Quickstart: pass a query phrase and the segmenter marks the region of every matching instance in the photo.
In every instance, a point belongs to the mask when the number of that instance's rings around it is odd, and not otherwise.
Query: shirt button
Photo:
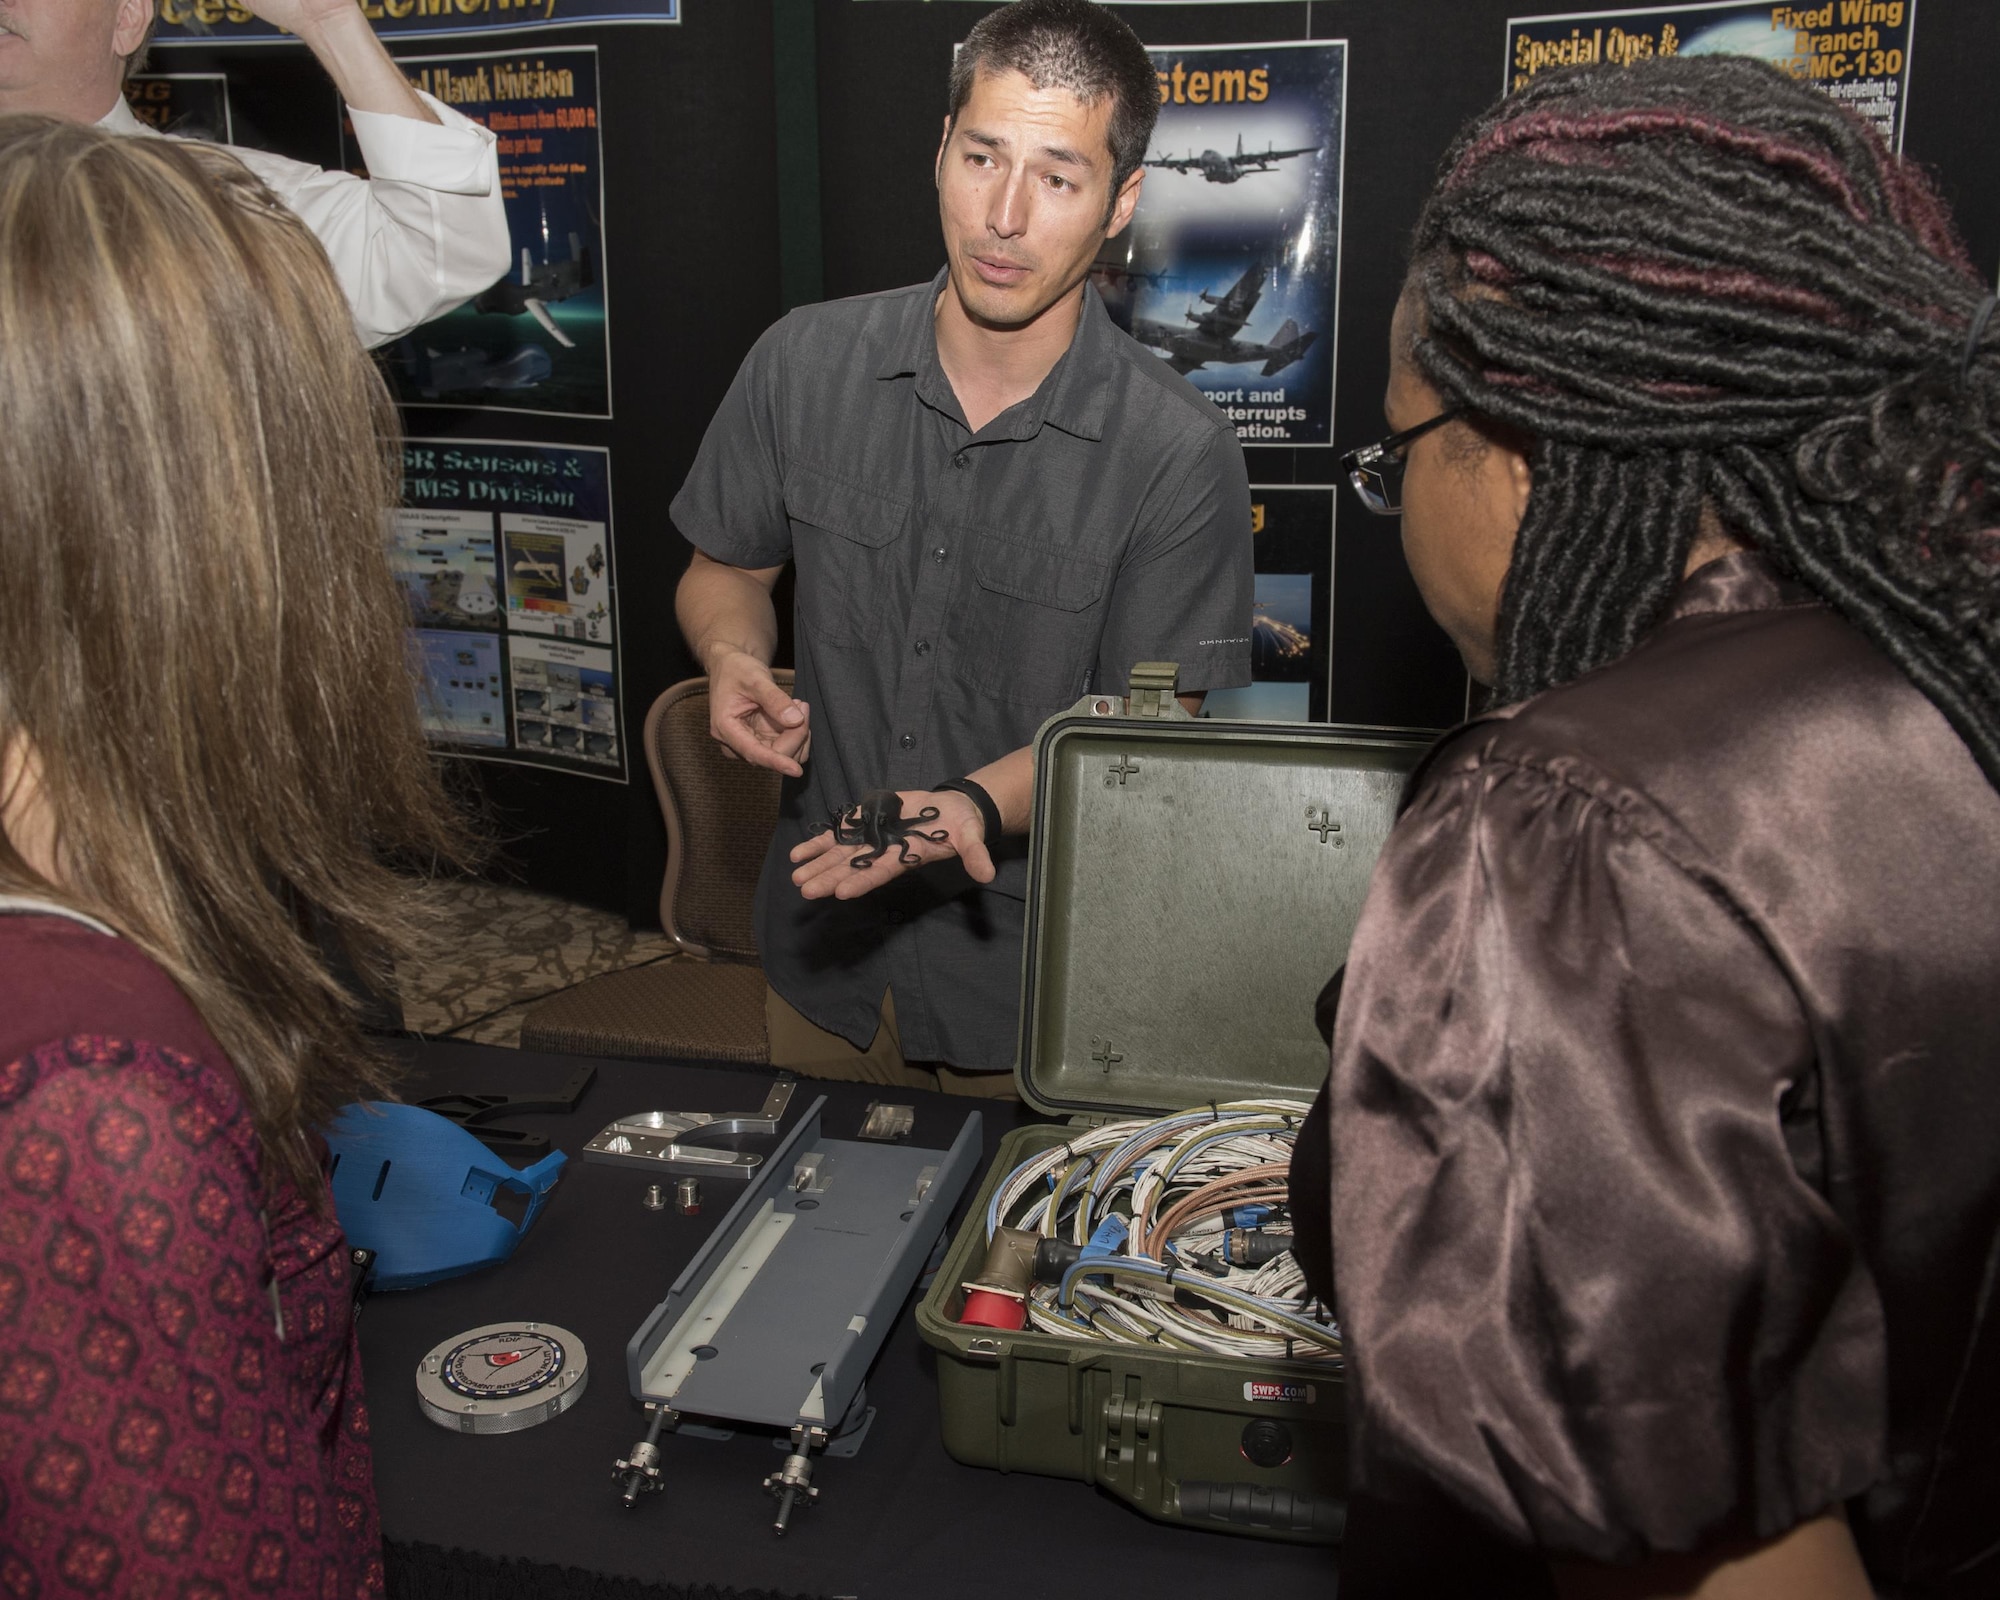
[[[891,910],[886,917],[889,924],[898,925],[905,923],[907,919],[906,913],[900,910]]]
[[[969,465],[969,456],[962,451],[954,455],[953,462],[954,467],[963,469]]]
[[[946,559],[946,548],[941,546],[933,549],[931,553],[931,557],[934,562],[941,563]]]
[[[914,647],[915,653],[919,656],[926,655],[930,649],[930,645],[928,640],[921,640],[916,641]]]
[[[900,738],[900,744],[903,749],[913,749],[917,742],[916,736],[911,733],[905,733]]]

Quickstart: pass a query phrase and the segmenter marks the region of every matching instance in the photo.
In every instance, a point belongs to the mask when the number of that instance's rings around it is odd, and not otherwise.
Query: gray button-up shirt
[[[1184,693],[1248,684],[1252,585],[1250,506],[1244,460],[1231,424],[1188,383],[1114,327],[1095,292],[1085,292],[1077,336],[1036,392],[973,434],[938,359],[932,313],[946,274],[927,285],[800,309],[779,322],[753,347],[718,412],[670,514],[682,534],[715,560],[752,569],[796,561],[796,694],[812,706],[813,744],[804,779],[788,782],[761,885],[756,929],[768,981],[805,1016],[863,1046],[873,1035],[884,989],[892,986],[905,1057],[1001,1071],[1013,1065],[1026,878],[1024,840],[997,841],[997,882],[980,889],[954,861],[919,870],[856,902],[805,901],[790,882],[789,851],[831,813],[873,788],[920,789],[978,768],[1031,741],[1041,722],[1089,690],[1124,690],[1136,661],[1176,660]]]

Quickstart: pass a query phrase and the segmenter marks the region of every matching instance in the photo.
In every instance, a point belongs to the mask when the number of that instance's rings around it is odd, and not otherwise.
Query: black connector
[[[1070,1241],[1046,1236],[1038,1240],[1033,1257],[1033,1277],[1036,1282],[1052,1285],[1060,1284],[1065,1272],[1080,1259],[1082,1247]]]
[[[1293,1250],[1293,1235],[1237,1228],[1226,1232],[1221,1252],[1223,1260],[1234,1266],[1260,1267]]]
[[[1176,1252],[1182,1261],[1209,1276],[1217,1278],[1227,1278],[1230,1269],[1219,1255],[1178,1245]]]

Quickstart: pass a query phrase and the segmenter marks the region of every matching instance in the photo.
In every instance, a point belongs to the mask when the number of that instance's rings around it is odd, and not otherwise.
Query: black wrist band
[[[1001,815],[997,804],[985,788],[970,778],[954,778],[932,785],[932,792],[951,791],[960,793],[972,800],[981,815],[985,840],[990,847],[997,842],[1003,831]]]

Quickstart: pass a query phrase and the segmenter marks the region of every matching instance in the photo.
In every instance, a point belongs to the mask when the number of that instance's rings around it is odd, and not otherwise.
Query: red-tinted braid
[[[1844,172],[1823,154],[1762,130],[1741,128],[1681,108],[1576,116],[1553,112],[1529,116],[1493,127],[1485,137],[1470,147],[1445,182],[1447,188],[1457,186],[1488,160],[1506,152],[1545,144],[1557,146],[1593,146],[1666,137],[1689,140],[1749,159],[1774,170],[1796,170],[1836,197],[1855,220],[1867,223],[1870,215]]]
[[[1822,318],[1830,324],[1845,324],[1848,318],[1838,303],[1810,289],[1769,279],[1759,274],[1735,268],[1691,267],[1650,258],[1606,255],[1579,257],[1584,264],[1598,266],[1632,283],[1667,291],[1687,291],[1722,299],[1788,310]]]

